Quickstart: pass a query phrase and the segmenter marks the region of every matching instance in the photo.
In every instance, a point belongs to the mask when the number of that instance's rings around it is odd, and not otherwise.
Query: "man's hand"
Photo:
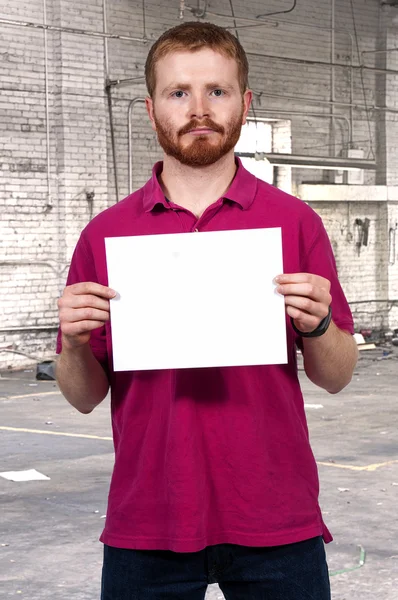
[[[109,319],[109,299],[116,297],[116,292],[108,287],[92,282],[85,282],[72,285],[65,288],[62,296],[58,301],[59,317],[62,334],[62,339],[63,347],[70,349],[76,348],[88,343],[91,335],[91,331],[104,325]]]
[[[295,274],[287,274],[281,275],[275,278],[275,282],[278,284],[277,291],[285,297],[285,302],[287,314],[293,318],[295,326],[301,331],[306,333],[314,331],[320,323],[328,314],[330,304],[332,299],[330,293],[330,281],[320,276],[304,273],[297,273]]]

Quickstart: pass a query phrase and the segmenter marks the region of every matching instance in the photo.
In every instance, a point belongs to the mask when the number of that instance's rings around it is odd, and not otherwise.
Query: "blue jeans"
[[[171,551],[119,549],[105,545],[102,579],[102,589],[101,600],[204,600],[208,584],[218,583],[226,600],[330,600],[330,584],[323,540],[320,536],[306,541],[277,547],[250,547],[231,544],[221,544],[207,547],[199,552],[187,553],[178,553]]]

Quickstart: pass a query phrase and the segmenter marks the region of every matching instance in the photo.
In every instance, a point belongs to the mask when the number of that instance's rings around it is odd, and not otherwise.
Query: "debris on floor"
[[[50,480],[50,478],[34,469],[29,470],[4,472],[0,473],[0,477],[2,477],[5,479],[16,482],[21,482],[41,480]]]
[[[36,380],[56,380],[55,373],[55,361],[44,361],[36,365]]]
[[[366,343],[364,338],[362,334],[358,333],[356,333],[355,335],[354,333],[354,338],[360,351],[364,350],[368,350],[375,349],[377,346],[373,343]]]

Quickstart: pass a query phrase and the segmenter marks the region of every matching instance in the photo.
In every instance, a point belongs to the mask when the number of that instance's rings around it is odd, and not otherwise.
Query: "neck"
[[[163,170],[159,178],[159,182],[166,197],[176,204],[191,211],[199,218],[207,208],[225,194],[231,183],[236,173],[236,167],[233,150],[214,164],[204,167],[190,167],[182,164],[171,156],[164,155]]]

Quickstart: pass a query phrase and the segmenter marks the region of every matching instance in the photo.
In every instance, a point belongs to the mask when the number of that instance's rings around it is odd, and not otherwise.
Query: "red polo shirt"
[[[196,552],[209,545],[228,543],[250,546],[271,546],[292,543],[320,535],[328,542],[332,539],[323,522],[318,502],[318,480],[317,467],[310,446],[303,400],[298,380],[295,350],[296,337],[287,317],[288,365],[122,372],[112,372],[112,349],[109,324],[93,333],[90,341],[94,354],[107,371],[111,386],[111,407],[115,454],[115,463],[110,489],[105,527],[101,539],[106,544],[120,548],[170,550],[178,552]],[[152,178],[144,187],[94,218],[83,231],[74,253],[67,284],[86,281],[108,284],[104,241],[105,237],[273,227],[282,227],[284,273],[307,272],[321,275],[331,281],[333,319],[338,327],[353,333],[352,317],[338,280],[331,246],[319,216],[303,202],[254,177],[238,162],[237,173],[228,191],[198,219],[189,211],[165,199],[157,179],[163,163],[155,164]],[[179,319],[178,310],[167,303],[167,297],[159,297],[156,319]],[[192,313],[192,318],[186,325],[194,336],[202,316]],[[236,306],[237,311],[250,311],[250,306]],[[216,303],[215,310],[223,310]]]

